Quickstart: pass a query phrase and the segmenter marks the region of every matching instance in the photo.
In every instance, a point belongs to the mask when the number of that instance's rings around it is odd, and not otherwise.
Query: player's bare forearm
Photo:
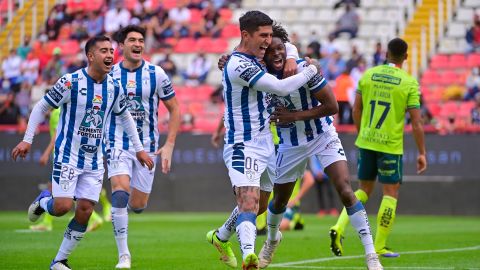
[[[419,109],[410,109],[409,112],[411,118],[412,128],[412,132],[420,155],[425,155],[426,151],[424,135],[423,125],[421,117],[421,113]]]
[[[362,103],[362,97],[361,95],[357,93],[355,99],[355,100],[352,111],[352,115],[353,121],[358,132],[360,131],[360,127],[362,115],[363,106]]]
[[[169,112],[170,116],[169,122],[168,125],[168,132],[166,142],[168,143],[175,144],[176,138],[181,122],[181,117],[180,108],[177,100],[176,97],[174,97],[166,101],[164,101],[164,104]]]

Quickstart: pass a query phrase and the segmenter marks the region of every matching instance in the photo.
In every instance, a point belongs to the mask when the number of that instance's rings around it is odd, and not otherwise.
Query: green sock
[[[374,244],[377,250],[383,249],[386,245],[387,239],[392,229],[395,218],[396,207],[397,205],[397,201],[394,197],[388,196],[383,196],[383,198],[378,212],[377,221],[377,228],[375,240]]]
[[[105,219],[110,216],[111,208],[111,204],[108,199],[105,188],[104,190],[103,188],[100,194],[99,202],[101,203],[102,207],[102,212]]]
[[[334,228],[341,234],[344,232],[345,228],[348,224],[349,222],[349,218],[347,213],[345,207],[344,207],[336,223],[333,228]],[[359,189],[355,191],[355,195],[364,205],[368,199],[368,196],[363,190]]]
[[[41,224],[43,224],[47,226],[52,226],[53,221],[53,217],[50,214],[46,213],[43,216],[43,218],[41,222]]]
[[[103,223],[103,220],[101,216],[94,210],[94,212],[93,210],[89,220],[89,223],[95,221],[102,221]]]
[[[265,228],[266,228],[267,222],[267,211],[265,211],[265,212],[258,216],[257,215],[256,224],[257,230],[261,230]]]

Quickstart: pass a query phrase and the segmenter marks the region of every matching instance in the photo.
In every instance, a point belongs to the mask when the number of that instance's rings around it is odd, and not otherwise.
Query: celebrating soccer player
[[[104,36],[95,36],[87,41],[85,48],[88,61],[88,67],[62,76],[50,91],[34,107],[30,117],[26,133],[23,140],[12,150],[12,157],[15,161],[19,157],[24,158],[30,150],[36,128],[43,120],[45,113],[51,109],[61,107],[60,120],[57,130],[54,153],[54,163],[52,175],[52,194],[48,191],[42,191],[29,207],[28,214],[30,220],[35,221],[46,211],[53,216],[61,216],[65,214],[72,208],[74,197],[77,202],[74,218],[69,223],[59,250],[51,264],[49,269],[58,270],[70,270],[66,259],[84,236],[89,218],[101,192],[104,171],[103,162],[102,141],[106,132],[106,128],[112,114],[117,115],[129,139],[132,140],[138,161],[150,169],[154,166],[153,161],[144,150],[136,130],[135,123],[130,114],[126,109],[126,98],[120,85],[109,75],[113,62],[113,49],[110,39]]]

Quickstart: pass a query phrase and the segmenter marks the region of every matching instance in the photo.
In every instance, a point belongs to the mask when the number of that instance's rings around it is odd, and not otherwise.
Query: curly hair
[[[273,33],[273,37],[276,37],[281,39],[283,43],[290,42],[287,31],[286,31],[280,23],[276,22],[274,22],[274,24],[272,26]]]

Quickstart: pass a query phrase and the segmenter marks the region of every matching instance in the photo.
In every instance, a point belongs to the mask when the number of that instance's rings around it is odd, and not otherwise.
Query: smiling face
[[[113,54],[114,50],[110,41],[99,41],[88,51],[87,55],[90,66],[103,73],[108,74],[112,68],[113,62]]]
[[[123,55],[125,59],[126,60],[130,62],[137,63],[143,59],[143,54],[145,45],[144,42],[144,38],[142,34],[138,32],[133,31],[128,33],[123,43],[120,43],[120,47],[121,47],[123,51]]]
[[[286,49],[284,44],[280,38],[276,37],[273,37],[270,46],[268,47],[266,51],[264,60],[265,60],[268,70],[274,72],[278,72],[282,71],[286,62]]]
[[[242,38],[247,49],[249,54],[254,55],[257,59],[262,59],[265,55],[266,50],[272,41],[272,34],[273,36],[272,26],[259,26],[257,30],[251,34],[247,31],[243,30],[242,33]]]

